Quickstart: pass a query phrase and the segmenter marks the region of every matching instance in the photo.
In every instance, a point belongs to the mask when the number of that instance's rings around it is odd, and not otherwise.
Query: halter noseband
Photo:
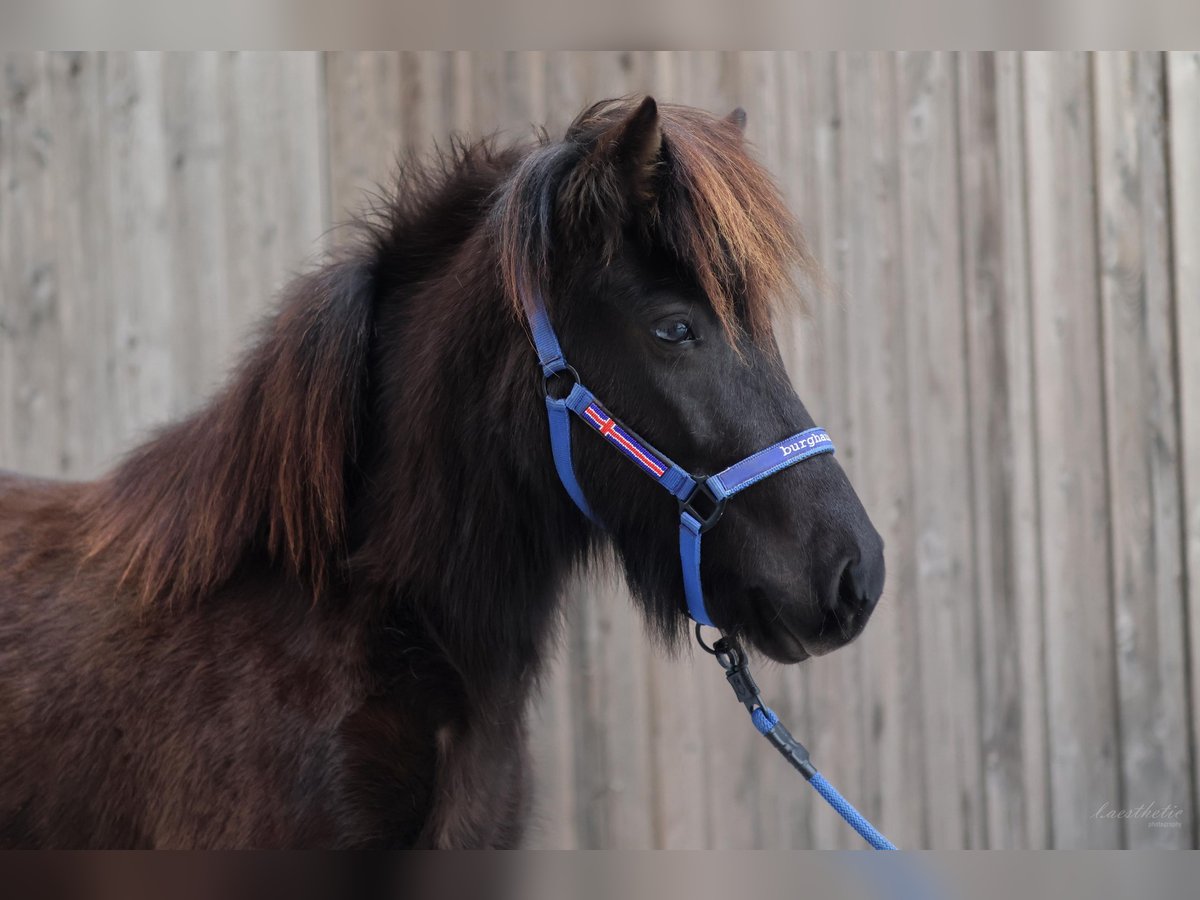
[[[603,526],[593,512],[575,476],[571,452],[570,413],[574,413],[677,499],[680,513],[679,543],[684,587],[689,616],[699,624],[714,626],[705,606],[700,573],[701,537],[719,521],[729,498],[753,484],[815,455],[834,452],[834,444],[823,428],[814,427],[781,440],[710,476],[696,476],[686,471],[615,418],[582,383],[577,372],[568,365],[540,294],[530,292],[523,300],[543,375],[553,460],[561,482],[576,506],[595,524]],[[551,382],[566,375],[572,383],[567,395],[557,399],[551,392]]]

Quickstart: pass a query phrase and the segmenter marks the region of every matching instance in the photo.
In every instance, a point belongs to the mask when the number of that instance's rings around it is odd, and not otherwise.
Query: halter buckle
[[[728,497],[717,495],[706,479],[698,482],[686,499],[679,501],[679,510],[681,514],[685,512],[689,514],[700,524],[699,531],[701,535],[711,529],[720,519],[724,511]]]

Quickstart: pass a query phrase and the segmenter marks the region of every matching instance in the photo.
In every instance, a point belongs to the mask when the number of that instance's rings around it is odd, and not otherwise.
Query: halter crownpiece
[[[701,537],[719,521],[729,498],[751,485],[815,455],[834,452],[834,444],[825,430],[817,426],[787,437],[708,477],[690,474],[614,417],[581,381],[577,372],[567,362],[540,295],[530,292],[523,301],[543,374],[552,453],[558,477],[574,503],[594,524],[603,525],[592,510],[575,475],[571,447],[570,423],[572,412],[678,500],[680,517],[679,544],[684,588],[689,616],[699,624],[714,625],[705,605],[700,573]],[[563,396],[557,398],[551,390],[551,383],[562,376],[570,380],[570,390]]]

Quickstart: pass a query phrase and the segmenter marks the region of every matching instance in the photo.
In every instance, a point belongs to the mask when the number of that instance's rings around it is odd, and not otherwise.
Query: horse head
[[[746,150],[741,109],[724,119],[646,100],[598,104],[576,120],[563,142],[546,145],[524,158],[500,207],[502,259],[511,298],[521,308],[537,295],[575,372],[619,419],[689,473],[709,475],[815,423],[789,381],[773,330],[774,312],[794,294],[790,272],[809,261],[797,230],[769,176]],[[833,650],[858,636],[880,597],[884,578],[882,542],[834,455],[822,454],[745,490],[705,540],[700,575],[712,623],[742,636],[775,660],[790,662]],[[666,633],[678,633],[685,607],[675,505],[579,422],[570,452],[585,506],[610,533],[634,592]]]

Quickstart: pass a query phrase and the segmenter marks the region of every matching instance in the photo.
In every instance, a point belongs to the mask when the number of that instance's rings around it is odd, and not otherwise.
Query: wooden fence
[[[779,180],[836,285],[805,322],[784,323],[784,344],[801,396],[839,441],[839,454],[888,544],[889,588],[872,624],[852,648],[798,667],[762,671],[765,692],[830,777],[905,847],[1195,846],[1200,624],[1200,54],[402,53],[0,56],[0,465],[52,476],[93,477],[156,424],[193,408],[214,388],[285,276],[313,261],[401,151],[423,151],[455,131],[529,134],[533,122],[557,131],[590,100],[639,91],[724,112],[739,104],[749,111],[749,135]],[[712,664],[703,658],[665,659],[648,644],[623,588],[613,579],[578,584],[559,660],[532,715],[540,780],[535,845],[573,847],[839,847],[858,843],[754,733]],[[1156,821],[1115,815],[1147,804],[1181,810]]]

